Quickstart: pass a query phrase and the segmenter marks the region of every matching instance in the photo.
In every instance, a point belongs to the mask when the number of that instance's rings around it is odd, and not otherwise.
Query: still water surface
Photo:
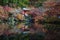
[[[40,33],[53,32],[59,32],[60,34],[60,24],[48,24],[46,23],[42,24],[34,23],[28,26],[24,25],[24,23],[20,23],[13,25],[6,23],[0,23],[0,35],[7,32],[14,33],[22,33],[20,32],[27,33]]]

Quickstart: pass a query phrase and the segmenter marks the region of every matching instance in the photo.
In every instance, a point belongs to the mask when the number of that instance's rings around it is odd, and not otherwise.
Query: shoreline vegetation
[[[47,23],[56,24],[60,24],[60,21],[56,20],[57,21],[50,21],[52,20],[48,21],[42,20],[44,21],[40,20],[37,20],[39,21],[35,21],[35,22],[40,23]],[[24,20],[13,20],[12,23],[14,22],[19,23],[24,23],[26,21]],[[0,23],[7,23],[8,22],[9,24],[9,20],[0,20]],[[34,23],[34,22],[34,20],[30,20],[33,21],[30,23]],[[11,23],[11,20],[10,21]]]

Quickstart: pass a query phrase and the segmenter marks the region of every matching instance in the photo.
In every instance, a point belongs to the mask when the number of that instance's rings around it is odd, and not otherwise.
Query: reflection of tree
[[[60,36],[59,32],[60,34],[59,28],[60,30],[60,25],[58,24],[45,24],[45,28],[47,29],[47,35],[45,36],[45,40],[50,40],[55,39],[55,40],[59,39],[59,34]]]
[[[1,36],[4,32],[5,31],[9,29],[7,28],[9,28],[7,23],[0,23],[0,34]]]

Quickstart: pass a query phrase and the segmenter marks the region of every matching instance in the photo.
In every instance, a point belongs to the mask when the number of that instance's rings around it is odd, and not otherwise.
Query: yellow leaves
[[[18,30],[19,29],[24,27],[24,25],[25,24],[21,23],[17,25]]]
[[[4,10],[2,6],[0,6],[0,13],[4,13]]]
[[[0,18],[7,19],[8,18],[8,14],[7,13],[3,8],[4,7],[0,6]]]
[[[17,14],[17,18],[20,20],[24,20],[25,19],[24,15],[20,14]]]

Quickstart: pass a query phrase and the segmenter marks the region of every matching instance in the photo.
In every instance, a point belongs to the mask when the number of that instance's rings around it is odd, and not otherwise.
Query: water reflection
[[[60,32],[59,29],[60,31],[60,25],[58,24],[45,24],[47,23],[43,24],[34,23],[29,26],[24,25],[24,23],[20,23],[13,25],[11,25],[7,23],[0,23],[0,35],[4,33],[5,31],[5,33],[8,32],[9,30],[10,33],[14,33],[18,32],[16,33],[24,32],[28,33],[29,30],[29,33],[43,33],[50,32],[48,33],[53,32]],[[11,27],[12,27],[12,28],[11,29]],[[8,30],[8,31],[7,31],[7,30]]]
[[[5,30],[6,32],[8,28],[9,30],[8,25],[9,24],[4,23],[0,23],[0,35],[4,33]]]

